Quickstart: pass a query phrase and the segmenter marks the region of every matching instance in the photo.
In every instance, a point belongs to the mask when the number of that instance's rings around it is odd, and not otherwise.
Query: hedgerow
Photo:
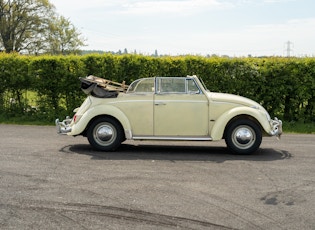
[[[129,55],[95,54],[83,56],[26,56],[15,54],[7,54],[1,53],[0,58],[0,116],[9,118],[14,117],[21,117],[32,120],[45,121],[52,121],[57,117],[72,115],[72,110],[80,105],[86,96],[80,89],[79,77],[93,75],[120,82],[125,81],[128,85],[134,80],[142,77],[165,76],[176,76],[197,75],[202,78],[210,91],[238,94],[252,99],[262,104],[271,114],[287,121],[315,121],[315,58],[284,58],[280,57],[260,58],[228,58],[192,56],[172,57],[151,57],[139,55]]]

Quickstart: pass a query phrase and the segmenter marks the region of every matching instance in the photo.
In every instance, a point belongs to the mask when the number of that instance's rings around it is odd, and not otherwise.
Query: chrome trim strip
[[[206,104],[209,102],[206,100],[167,100],[160,98],[162,99],[158,99],[152,100],[153,99],[145,100],[124,100],[108,102],[108,104],[112,104],[125,103],[132,103],[139,102],[137,103],[143,102],[158,103],[163,102],[182,103],[192,103],[190,102],[198,103],[202,103]]]
[[[197,103],[202,103],[206,104],[209,102],[205,100],[169,100],[161,99],[158,99],[154,100],[156,104],[158,101],[158,103],[160,102],[169,103],[167,102],[174,103],[192,103],[190,102]]]
[[[131,139],[138,140],[166,140],[177,141],[175,140],[182,141],[212,141],[212,138],[207,136],[195,137],[185,137],[167,136],[135,136]]]
[[[108,102],[108,104],[112,104],[125,103],[134,103],[138,102],[138,103],[142,102],[140,103],[145,102],[149,102],[153,104],[153,100],[151,99],[147,100],[123,100]]]

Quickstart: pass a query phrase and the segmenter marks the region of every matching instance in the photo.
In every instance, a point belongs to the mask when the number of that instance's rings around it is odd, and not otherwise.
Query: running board
[[[166,140],[175,141],[212,141],[212,138],[210,137],[203,137],[205,136],[199,137],[183,137],[165,136],[133,136],[132,139],[137,140],[163,140],[168,141]]]

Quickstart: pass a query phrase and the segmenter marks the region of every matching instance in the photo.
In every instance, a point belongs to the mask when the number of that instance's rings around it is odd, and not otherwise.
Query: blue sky
[[[87,1],[69,0],[49,0],[55,6],[58,13],[70,19],[73,24],[78,28],[86,39],[88,46],[83,49],[113,51],[124,50],[126,47],[129,52],[136,50],[138,53],[151,54],[156,50],[161,54],[178,55],[185,54],[202,55],[211,54],[235,56],[245,56],[249,55],[257,56],[268,55],[287,56],[287,42],[290,41],[290,55],[301,56],[315,56],[315,0],[154,0],[91,0]]]

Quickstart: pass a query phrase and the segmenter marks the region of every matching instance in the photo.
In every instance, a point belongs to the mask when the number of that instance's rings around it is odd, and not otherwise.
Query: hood
[[[210,93],[210,97],[212,101],[217,102],[221,102],[237,104],[241,105],[246,106],[257,108],[261,108],[261,105],[254,101],[248,98],[236,95],[223,93]]]

